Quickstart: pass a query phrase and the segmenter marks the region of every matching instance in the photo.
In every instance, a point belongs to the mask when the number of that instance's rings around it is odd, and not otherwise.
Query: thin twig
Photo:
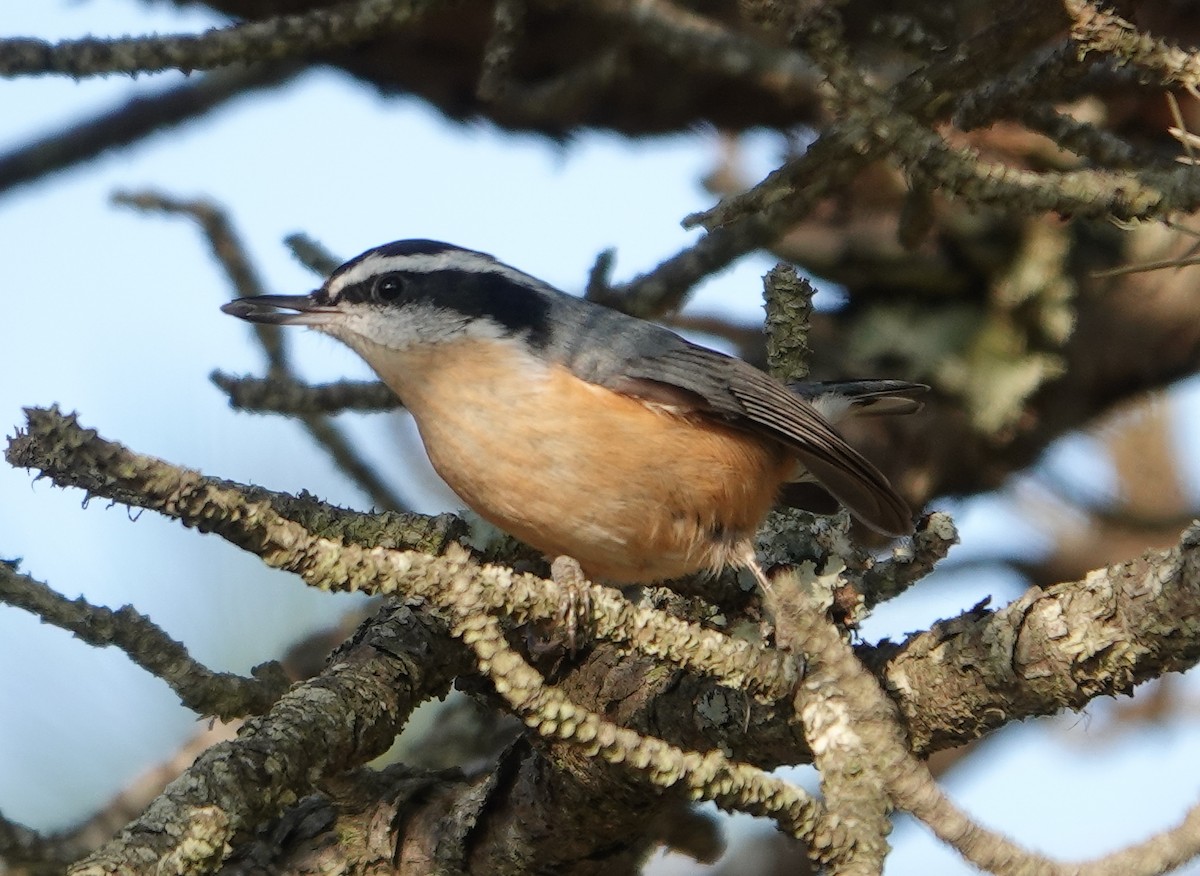
[[[149,619],[128,606],[115,611],[89,603],[84,599],[69,600],[45,584],[19,572],[9,564],[0,561],[0,601],[32,613],[43,621],[69,631],[86,643],[100,647],[118,647],[136,664],[168,684],[179,697],[183,705],[201,715],[214,716],[224,720],[265,712],[291,684],[278,663],[268,663],[255,668],[253,679],[229,673],[214,672],[193,659],[183,644],[173,639]]]
[[[1102,8],[1090,0],[1064,0],[1063,4],[1072,19],[1071,37],[1078,45],[1080,52],[1095,52],[1114,55],[1124,64],[1131,64],[1157,75],[1159,84],[1163,86],[1177,84],[1194,91],[1200,84],[1200,54],[1170,44],[1138,29],[1134,24],[1110,9]]]
[[[24,874],[28,876],[59,876],[71,862],[86,851],[72,836],[47,836],[9,819],[0,814],[0,860],[10,872]]]
[[[320,385],[299,384],[289,377],[237,377],[218,371],[209,376],[212,382],[228,395],[231,407],[240,410],[300,415],[319,414],[333,414],[351,410],[362,412],[384,412],[396,410],[402,405],[396,395],[382,383],[375,381],[343,381]]]
[[[305,267],[321,278],[325,278],[330,274],[344,261],[338,258],[321,244],[306,234],[297,232],[284,237],[284,243],[291,251],[294,257]]]
[[[136,97],[114,108],[103,111],[47,136],[41,137],[0,156],[0,193],[99,156],[109,150],[124,146],[205,115],[233,100],[257,90],[275,88],[296,74],[295,65],[272,65],[255,65],[247,69],[220,70],[192,81],[151,94]]]
[[[239,62],[266,62],[298,57],[352,45],[382,33],[404,27],[429,10],[446,6],[434,0],[356,0],[297,14],[211,29],[200,35],[141,36],[106,39],[89,37],[52,43],[33,38],[0,38],[0,77],[52,73],[79,77],[116,73],[137,74],[171,69],[184,71],[209,70]]]
[[[197,221],[210,245],[213,255],[224,270],[238,296],[246,297],[264,294],[265,288],[252,264],[248,253],[238,238],[226,213],[215,205],[203,200],[185,201],[153,192],[116,194],[114,200],[142,209],[187,216]],[[306,431],[330,456],[339,469],[382,510],[402,510],[409,506],[360,454],[338,426],[318,413],[295,412]],[[254,324],[253,329],[267,357],[269,377],[296,383],[286,353],[282,332],[278,326]]]

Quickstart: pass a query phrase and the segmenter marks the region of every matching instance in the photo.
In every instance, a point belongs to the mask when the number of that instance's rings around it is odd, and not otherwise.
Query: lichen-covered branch
[[[245,69],[221,70],[192,81],[151,94],[133,98],[114,108],[101,111],[92,116],[0,155],[0,193],[94,158],[106,152],[166,131],[177,125],[197,119],[244,95],[279,86],[296,74],[296,67],[284,64],[272,65],[254,65]]]
[[[0,860],[13,871],[32,876],[59,876],[69,864],[85,851],[70,839],[43,835],[25,826],[12,821],[0,814]]]
[[[938,624],[899,645],[882,646],[868,655],[868,662],[883,675],[903,714],[913,748],[920,751],[960,744],[1007,723],[1016,715],[1025,717],[1081,707],[1096,697],[1131,693],[1135,685],[1166,672],[1185,671],[1200,659],[1200,625],[1193,608],[1200,596],[1200,545],[1194,528],[1171,550],[1149,552],[1137,559],[1091,572],[1085,579],[1027,591],[1022,597],[993,613],[977,609]]]
[[[322,52],[359,42],[409,23],[434,4],[428,0],[354,0],[300,14],[212,29],[200,35],[141,36],[112,39],[86,38],[51,43],[32,38],[0,38],[0,76],[58,73],[78,77],[117,73],[133,74],[173,69],[187,72],[219,68],[238,62],[274,61]]]
[[[849,180],[866,161],[858,154],[844,155],[834,146],[823,147],[820,141],[809,149],[803,162],[803,171],[796,172],[791,179],[791,196],[757,212],[751,212],[720,227],[714,227],[696,243],[670,257],[651,270],[603,292],[594,289],[591,296],[594,300],[643,318],[656,318],[681,306],[688,292],[703,278],[719,271],[749,252],[772,244],[824,197]]]
[[[222,534],[240,547],[265,524],[257,518],[244,519],[238,509],[252,507],[256,514],[293,523],[315,537],[390,548],[419,550],[436,556],[467,534],[464,523],[452,515],[429,516],[412,513],[390,512],[371,514],[336,508],[311,497],[298,497],[205,477],[193,471],[133,453],[99,437],[95,431],[80,427],[74,417],[53,410],[27,409],[28,428],[9,442],[6,458],[12,465],[36,469],[59,485],[74,487],[127,505],[155,510],[202,531],[214,531],[224,517]]]
[[[949,515],[942,512],[933,512],[919,521],[910,544],[894,548],[890,557],[874,565],[863,577],[864,608],[868,609],[894,598],[928,575],[959,541],[958,532]]]
[[[102,438],[54,410],[27,409],[28,427],[10,442],[6,457],[14,465],[38,469],[60,485],[82,487],[90,493],[162,513],[203,532],[212,532],[261,557],[269,565],[295,572],[319,589],[403,596],[427,601],[445,618],[450,610],[502,611],[516,622],[558,619],[562,598],[554,583],[502,567],[476,565],[452,537],[462,534],[461,524],[413,515],[390,515],[395,528],[373,540],[364,537],[374,517],[344,512],[340,527],[323,522],[311,530],[305,522],[325,507],[316,502],[287,504],[276,494],[219,481],[163,461],[135,454]],[[587,592],[594,635],[632,645],[645,654],[670,659],[685,668],[712,675],[732,687],[747,687],[765,696],[781,696],[795,681],[792,665],[782,655],[655,611],[634,606],[611,589],[590,585]]]
[[[1064,0],[1064,6],[1072,19],[1071,36],[1078,46],[1079,53],[1097,52],[1113,56],[1120,64],[1131,64],[1157,74],[1161,85],[1179,84],[1194,90],[1200,83],[1200,54],[1180,48],[1139,30],[1135,25],[1110,9],[1104,9],[1089,0]]]
[[[1200,630],[1188,620],[1200,577],[1190,569],[1191,546],[1176,553],[1155,554],[1106,570],[1091,603],[1078,597],[1089,582],[1066,583],[1047,590],[1036,589],[997,613],[975,612],[942,623],[902,644],[866,650],[866,656],[898,698],[914,748],[923,753],[962,743],[1015,719],[1084,706],[1093,696],[1127,692],[1142,680],[1193,666],[1200,655]],[[28,429],[10,442],[7,456],[11,464],[39,469],[61,485],[81,487],[92,494],[165,513],[203,531],[213,531],[269,561],[306,575],[312,584],[333,589],[366,589],[471,605],[483,612],[502,610],[518,621],[556,617],[561,609],[557,588],[541,579],[497,567],[475,566],[459,554],[442,564],[438,559],[464,531],[455,518],[424,518],[419,515],[365,515],[205,477],[111,444],[56,412],[31,410]],[[589,590],[596,636],[630,643],[642,651],[772,698],[795,683],[785,657],[631,604],[606,587]],[[1117,665],[1087,659],[1088,652],[1056,651],[1070,642],[1048,634],[1065,622],[1102,637],[1104,653],[1121,656]],[[1010,650],[1019,641],[1044,643],[1048,672],[1020,673],[1003,668],[1021,664]],[[939,525],[930,535],[942,551],[951,537]],[[449,591],[435,582],[452,572],[460,582]],[[1162,575],[1162,585],[1148,589],[1138,584],[1151,575]],[[409,553],[385,555],[356,546],[375,546]],[[979,666],[999,667],[995,679],[979,673]],[[1046,601],[1044,611],[1030,612],[1029,605]],[[1126,582],[1121,590],[1111,591],[1108,581]]]
[[[877,872],[886,851],[886,799],[924,821],[937,835],[982,869],[999,874],[1045,874],[1049,876],[1086,876],[1163,873],[1200,854],[1200,806],[1176,828],[1115,853],[1086,863],[1063,864],[1029,851],[972,821],[941,793],[928,770],[910,750],[894,699],[889,698],[825,617],[824,596],[830,588],[812,568],[801,568],[787,579],[777,581],[771,596],[775,606],[779,643],[805,656],[809,671],[798,689],[797,704],[826,792],[829,816],[817,829],[818,842],[829,831],[825,842],[844,872]],[[1123,650],[1089,638],[1094,625],[1086,619],[1074,629],[1055,611],[1049,635],[1038,636],[1029,628],[1022,632],[1013,663],[1027,673],[1062,678],[1064,667],[1050,665],[1042,644],[1049,640],[1066,647],[1050,646],[1058,656],[1065,652],[1081,662]],[[1183,535],[1179,548],[1157,558],[1157,565],[1130,588],[1129,597],[1159,590],[1174,579],[1191,594],[1200,589],[1200,527]],[[1114,625],[1130,621],[1117,609]],[[1096,585],[1105,575],[1099,571],[1089,578]],[[1111,581],[1099,588],[1111,594]]]
[[[216,370],[209,379],[229,397],[230,406],[235,409],[261,413],[266,412],[286,414],[333,414],[351,410],[363,412],[382,412],[396,410],[401,405],[394,393],[383,384],[376,381],[342,381],[319,385],[302,384],[291,377],[270,376],[263,378],[237,377]]]
[[[785,830],[811,846],[811,835],[821,807],[806,792],[750,765],[732,762],[715,749],[704,753],[683,751],[667,743],[616,725],[575,704],[553,688],[507,644],[496,618],[463,610],[452,628],[475,653],[481,670],[495,681],[499,693],[539,736],[562,739],[580,747],[587,756],[598,756],[611,763],[627,764],[648,781],[662,788],[683,787],[692,800],[712,800],[728,810],[772,817]]]
[[[1062,588],[1063,598],[1071,596],[1071,611],[1035,611],[1020,603],[995,616],[968,618],[976,630],[956,628],[950,641],[928,633],[939,641],[922,646],[920,637],[895,653],[883,671],[918,751],[927,751],[935,739],[918,719],[942,723],[940,744],[969,726],[952,706],[969,709],[975,733],[986,729],[981,716],[1001,714],[1004,721],[1029,712],[997,710],[994,691],[1022,690],[1046,710],[1064,707],[1061,687],[1068,678],[1075,687],[1074,702],[1124,689],[1149,674],[1191,665],[1200,655],[1199,635],[1172,600],[1192,600],[1197,583],[1193,540],[1184,540],[1177,559],[1146,557],[1147,573],[1137,580],[1158,585],[1125,588],[1125,610],[1103,602],[1092,612],[1077,614],[1079,586]],[[95,493],[163,511],[201,529],[214,532],[259,554],[270,564],[295,571],[316,587],[402,593],[427,600],[464,629],[491,628],[490,613],[497,611],[516,619],[555,616],[558,601],[550,583],[501,569],[474,565],[461,551],[441,543],[445,556],[372,549],[312,535],[277,513],[270,502],[250,500],[237,489],[123,450],[49,412],[31,412],[29,429],[10,443],[9,461],[41,468],[61,483],[84,484]],[[788,688],[788,672],[754,670],[722,636],[639,609],[598,588],[593,613],[599,635],[627,641],[650,655],[670,658],[695,671],[711,671],[727,683],[755,684],[768,695],[776,678]],[[541,677],[516,665],[514,678],[505,680],[512,655],[489,667],[498,685],[524,687],[521,709],[552,737],[578,739],[567,730],[593,720],[567,700],[543,692]],[[1026,673],[981,686],[994,701],[970,700],[950,683],[969,674],[956,672],[946,653],[931,654],[929,648],[953,648],[976,637],[981,644],[957,658],[985,665],[1029,666]],[[1137,657],[1137,666],[1100,664],[1103,673],[1090,685],[1078,683],[1079,670],[1097,664],[1092,644],[1074,653],[1061,649],[1077,639],[1062,636],[1063,623],[1078,623],[1081,636],[1106,617],[1112,619],[1111,631],[1132,647],[1096,645],[1102,653]],[[772,811],[794,826],[808,823],[808,817],[772,793],[741,799],[738,791],[724,803]],[[612,728],[612,759],[641,763],[639,733],[627,738]],[[1146,645],[1162,637],[1176,649],[1138,647],[1128,631],[1147,625],[1150,617],[1175,625],[1170,630],[1146,629]],[[813,838],[819,850],[843,848],[836,817],[825,834],[819,823]],[[697,762],[692,780],[701,791],[717,776]],[[998,658],[987,652],[1003,642],[1022,643],[1023,651]],[[827,732],[808,728],[809,740],[816,750]],[[204,798],[188,798],[181,812],[209,805]],[[1016,618],[1024,625],[1006,637],[999,632]],[[1035,624],[1053,624],[1053,636],[1040,636]],[[669,769],[660,775],[675,783],[683,774]],[[1030,651],[1032,644],[1045,641],[1052,651]],[[1112,595],[1112,587],[1101,587],[1097,596]],[[786,619],[794,609],[784,606],[779,616]],[[745,645],[739,652],[751,657],[755,650]],[[763,667],[775,659],[762,651]]]
[[[280,696],[290,683],[277,662],[255,667],[253,679],[210,670],[192,659],[183,644],[173,639],[149,619],[129,606],[116,610],[90,604],[83,597],[69,600],[45,584],[19,572],[11,565],[0,561],[0,602],[28,611],[43,621],[69,631],[86,643],[100,647],[113,646],[121,649],[139,666],[168,684],[180,698],[183,705],[205,716],[215,716],[223,720],[264,712]]]
[[[785,382],[799,381],[807,377],[811,354],[808,344],[809,321],[813,310],[812,299],[816,291],[809,281],[797,274],[793,267],[780,263],[770,270],[764,278],[766,352],[772,375]]]
[[[810,33],[810,50],[828,75],[835,94],[835,109],[841,125],[858,132],[858,137],[875,144],[873,152],[894,161],[910,173],[922,175],[941,192],[955,194],[973,203],[1002,204],[1008,209],[1038,215],[1049,211],[1086,217],[1112,217],[1121,221],[1165,216],[1174,210],[1192,210],[1200,203],[1200,185],[1187,168],[1141,168],[1138,175],[1091,169],[1063,172],[1034,172],[987,160],[972,151],[950,146],[944,139],[865,82],[858,67],[852,62],[838,27],[825,18],[826,26]]]
[[[772,91],[782,105],[807,105],[819,83],[813,68],[802,55],[740,33],[675,3],[664,0],[589,0],[580,6],[583,13],[619,24],[631,39],[650,46],[672,61],[717,71],[734,78],[754,80]]]
[[[72,867],[71,876],[100,876],[114,872],[172,872],[184,874],[211,872],[228,853],[235,836],[259,825],[314,790],[322,778],[361,765],[386,751],[414,707],[429,698],[443,695],[463,668],[461,647],[452,642],[437,623],[403,611],[387,634],[358,643],[320,675],[289,690],[264,717],[248,720],[236,740],[210,747],[133,822],[97,852]],[[184,828],[202,830],[203,837],[179,833]]]

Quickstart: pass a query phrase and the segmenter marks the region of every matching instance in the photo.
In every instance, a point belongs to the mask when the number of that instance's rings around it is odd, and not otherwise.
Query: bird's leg
[[[578,562],[570,556],[557,556],[551,564],[551,578],[562,589],[558,619],[568,652],[572,655],[576,653],[581,631],[588,635],[592,611],[588,588],[589,583]]]
[[[567,556],[558,556],[552,561],[550,578],[559,588],[559,607],[556,616],[552,619],[532,622],[527,628],[526,639],[531,656],[549,661],[552,667],[551,674],[556,670],[564,657],[574,657],[585,639],[590,638],[591,613],[592,608],[588,591],[588,581],[577,561]]]
[[[765,597],[773,594],[771,582],[758,562],[753,542],[747,542],[744,547],[739,558],[743,566],[749,570],[759,585]]]
[[[759,586],[764,610],[759,622],[760,633],[764,641],[774,641],[775,627],[772,617],[777,602],[775,592],[772,583],[758,562],[753,542],[747,542],[744,547],[739,558],[742,565],[750,571]]]

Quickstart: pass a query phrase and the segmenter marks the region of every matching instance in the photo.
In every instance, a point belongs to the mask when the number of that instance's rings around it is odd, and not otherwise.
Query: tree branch
[[[0,76],[55,73],[77,77],[116,73],[135,74],[173,69],[187,72],[212,69],[239,62],[262,62],[294,58],[360,42],[387,31],[407,25],[429,9],[441,5],[430,0],[355,0],[301,14],[282,16],[264,21],[211,29],[199,35],[144,36],[114,39],[83,38],[55,43],[26,38],[0,39]]]
[[[120,193],[114,196],[114,201],[143,210],[183,215],[193,219],[200,225],[216,259],[224,270],[237,296],[247,297],[264,294],[265,289],[247,253],[225,212],[209,202],[201,200],[184,201],[154,192]],[[326,451],[340,470],[379,507],[386,510],[402,510],[408,505],[362,456],[340,428],[319,413],[297,411],[297,416],[304,428],[319,446]],[[267,357],[269,374],[283,382],[295,382],[280,326],[254,323],[253,330]]]
[[[1173,46],[1138,30],[1136,26],[1111,10],[1102,9],[1089,0],[1064,0],[1064,6],[1072,18],[1071,37],[1078,45],[1080,54],[1097,52],[1114,55],[1124,63],[1134,64],[1144,70],[1157,73],[1161,85],[1179,84],[1194,92],[1200,82],[1200,54]]]
[[[228,854],[233,837],[262,823],[313,790],[322,777],[356,767],[385,752],[418,703],[444,694],[455,676],[463,670],[462,648],[447,637],[439,624],[401,609],[384,635],[357,644],[319,676],[288,691],[265,716],[248,721],[236,740],[211,747],[114,840],[70,869],[71,876],[100,876],[114,872],[146,872],[167,867],[178,873],[206,873]],[[204,836],[179,836],[179,826],[198,823]]]
[[[269,376],[264,378],[238,377],[216,370],[209,378],[229,397],[230,406],[235,409],[261,413],[302,414],[334,414],[350,410],[362,412],[386,412],[400,408],[400,401],[391,390],[378,381],[341,381],[319,385],[301,384],[291,377]]]
[[[43,621],[74,633],[82,641],[99,647],[114,646],[125,652],[134,663],[166,682],[179,697],[183,705],[201,715],[210,715],[226,720],[250,714],[260,714],[279,698],[290,683],[278,663],[263,664],[253,670],[254,678],[246,678],[230,673],[213,672],[191,658],[183,644],[171,638],[148,618],[128,606],[115,611],[90,604],[82,598],[68,600],[47,585],[17,571],[14,566],[0,561],[0,601],[32,613]]]
[[[131,144],[147,137],[201,117],[231,101],[254,91],[276,87],[295,75],[297,68],[291,65],[255,65],[246,69],[217,71],[198,80],[130,100],[115,108],[101,112],[47,136],[32,140],[0,157],[0,193],[92,159],[110,150]]]

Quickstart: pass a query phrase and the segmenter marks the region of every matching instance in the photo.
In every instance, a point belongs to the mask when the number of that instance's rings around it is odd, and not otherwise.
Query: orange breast
[[[728,564],[761,523],[793,466],[793,459],[778,444],[719,423],[667,411],[580,380],[563,367],[545,365],[521,353],[520,347],[507,341],[471,339],[390,357],[380,376],[399,395],[414,416],[435,469],[468,506],[495,525],[550,555],[572,555],[590,576],[617,582],[649,582]]]

